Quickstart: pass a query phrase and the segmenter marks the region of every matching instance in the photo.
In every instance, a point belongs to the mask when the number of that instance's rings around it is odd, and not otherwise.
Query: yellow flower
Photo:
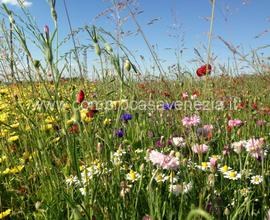
[[[87,123],[88,123],[94,120],[92,119],[94,118],[86,117],[82,120]]]
[[[10,136],[12,137],[8,138],[8,142],[11,143],[17,141],[19,138],[19,136],[15,135],[17,136]]]
[[[14,128],[18,128],[19,127],[19,123],[14,123],[16,124],[13,124],[9,127]]]
[[[53,129],[53,125],[52,124],[49,124],[41,126],[41,130],[44,131],[52,130]]]
[[[56,122],[56,119],[50,116],[48,116],[45,120],[46,123],[49,124]]]
[[[122,107],[126,107],[128,103],[128,100],[122,99],[123,100],[113,101],[111,102],[111,106],[114,108]]]
[[[1,213],[0,214],[0,219],[2,219],[10,215],[11,213],[11,209],[7,209],[7,210]]]
[[[54,143],[58,142],[61,138],[59,137],[54,138],[51,142]]]
[[[103,122],[103,125],[106,126],[111,124],[111,119],[106,118]]]
[[[69,120],[67,120],[66,124],[69,125],[73,124],[74,123],[74,119],[73,118]]]
[[[24,131],[30,131],[31,129],[30,125],[26,125],[24,129],[26,130]]]
[[[3,95],[7,95],[9,92],[7,88],[3,88],[1,89],[0,90],[0,94]]]
[[[24,165],[20,165],[18,166],[17,166],[11,169],[10,172],[11,173],[13,174],[21,172],[24,167]]]
[[[0,122],[6,123],[8,119],[8,114],[7,113],[3,113],[1,114],[0,115]]]
[[[88,116],[86,115],[88,111],[87,109],[84,109],[80,110],[80,115],[82,120],[83,120]]]
[[[66,102],[63,106],[64,110],[70,110],[71,109],[71,105],[67,103]]]
[[[2,156],[0,159],[0,164],[8,159],[7,158],[6,156]]]
[[[5,103],[1,103],[0,106],[0,111],[1,111],[7,108],[8,106],[9,105]]]

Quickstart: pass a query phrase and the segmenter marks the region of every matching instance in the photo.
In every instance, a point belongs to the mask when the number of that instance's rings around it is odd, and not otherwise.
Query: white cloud
[[[26,7],[30,7],[32,4],[32,2],[25,0],[4,0],[0,0],[0,4],[1,3],[9,4],[17,6],[21,5],[19,3],[19,1],[21,1],[24,6]]]

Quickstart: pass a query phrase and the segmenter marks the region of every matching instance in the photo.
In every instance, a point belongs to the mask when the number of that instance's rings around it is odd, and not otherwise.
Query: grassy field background
[[[144,72],[135,55],[128,49],[128,45],[122,45],[113,34],[95,26],[85,26],[72,33],[65,39],[58,39],[59,30],[55,7],[56,1],[48,1],[51,8],[51,18],[55,25],[54,31],[45,26],[43,30],[39,30],[33,18],[22,4],[23,17],[17,16],[6,4],[1,4],[1,11],[4,15],[1,27],[4,38],[0,47],[5,49],[5,57],[0,61],[2,78],[0,89],[0,219],[174,219],[269,219],[270,200],[269,183],[269,142],[270,88],[269,61],[262,59],[256,49],[246,56],[220,37],[221,41],[228,47],[235,59],[231,65],[215,65],[211,50],[211,45],[215,7],[215,1],[208,5],[213,10],[210,22],[209,37],[206,57],[195,50],[198,70],[184,69],[178,62],[165,71],[155,50],[149,45],[149,50],[156,73]],[[92,69],[96,79],[87,76],[87,57],[86,50],[90,50],[97,60]],[[91,42],[87,45],[76,45],[76,33],[85,32]],[[69,40],[76,46],[65,54],[60,54],[59,46]],[[28,45],[32,42],[44,53],[41,60],[36,59]],[[251,74],[240,74],[241,68],[237,56],[250,70]],[[130,15],[137,25],[136,14],[131,11]],[[139,34],[148,42],[143,30],[139,30]]]

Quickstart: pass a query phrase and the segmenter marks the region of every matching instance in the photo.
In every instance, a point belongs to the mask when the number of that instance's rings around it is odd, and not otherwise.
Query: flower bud
[[[48,25],[45,25],[44,28],[44,32],[47,40],[48,38],[49,40],[49,29]]]
[[[79,104],[81,104],[83,101],[85,97],[84,91],[82,90],[81,89],[77,95],[76,102]]]
[[[99,142],[97,145],[97,152],[100,153],[101,153],[104,147],[102,143]]]
[[[95,53],[99,56],[101,55],[101,50],[99,44],[95,43],[94,45],[95,49]]]
[[[34,67],[37,69],[41,68],[40,67],[40,61],[38,60],[34,60]]]
[[[139,168],[140,173],[143,173],[145,167],[144,163],[142,163]]]
[[[224,213],[227,217],[230,213],[230,210],[226,207],[224,211]]]
[[[125,61],[124,67],[126,71],[130,71],[131,67],[131,64],[129,60],[128,59],[126,60]]]

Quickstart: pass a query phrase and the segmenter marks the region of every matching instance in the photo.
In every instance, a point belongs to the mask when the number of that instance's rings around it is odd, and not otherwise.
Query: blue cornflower
[[[175,109],[176,105],[175,107],[175,103],[170,104],[168,103],[164,103],[163,106],[163,110],[168,110]]]
[[[132,119],[132,115],[128,113],[123,114],[121,115],[121,119],[126,122]]]
[[[124,132],[122,128],[118,129],[116,132],[116,136],[120,138],[122,138],[124,136]]]

